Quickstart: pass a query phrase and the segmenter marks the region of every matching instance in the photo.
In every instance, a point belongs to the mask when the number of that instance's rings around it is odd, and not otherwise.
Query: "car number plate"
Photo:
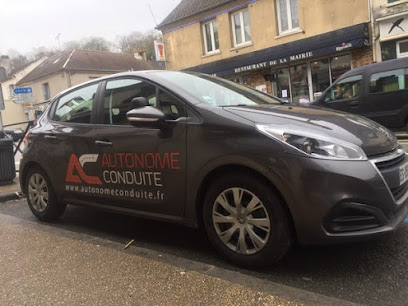
[[[399,167],[399,173],[400,181],[400,185],[404,184],[408,179],[408,162],[403,165]]]

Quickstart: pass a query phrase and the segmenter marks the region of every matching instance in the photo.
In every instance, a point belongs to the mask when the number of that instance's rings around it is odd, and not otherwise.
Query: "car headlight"
[[[261,124],[256,124],[256,128],[262,133],[268,136],[278,140],[290,146],[306,155],[317,158],[327,159],[348,160],[367,160],[366,155],[360,147],[354,144],[344,141],[332,138],[326,135],[322,134],[310,129],[306,129],[291,125],[282,126]]]

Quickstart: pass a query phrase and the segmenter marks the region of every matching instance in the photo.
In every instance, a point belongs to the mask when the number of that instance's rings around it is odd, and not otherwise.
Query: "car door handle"
[[[44,138],[47,139],[54,140],[52,139],[57,139],[57,136],[53,135],[45,135]]]
[[[102,141],[99,140],[95,141],[95,144],[98,146],[112,146],[112,142],[106,141]]]
[[[353,101],[348,102],[348,105],[353,106],[358,106],[359,105],[359,101],[355,100]]]

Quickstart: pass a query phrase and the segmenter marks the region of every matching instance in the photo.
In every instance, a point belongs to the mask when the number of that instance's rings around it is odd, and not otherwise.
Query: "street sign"
[[[13,90],[14,94],[27,94],[31,93],[32,95],[32,87],[19,87],[21,88],[16,88]]]
[[[19,87],[21,88],[16,88],[13,90],[14,96],[13,94],[14,102],[18,104],[31,103],[33,102],[33,92],[32,87]]]

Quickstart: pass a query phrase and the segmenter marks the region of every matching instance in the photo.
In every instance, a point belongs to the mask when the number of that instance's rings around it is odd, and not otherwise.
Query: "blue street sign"
[[[13,90],[14,94],[25,94],[32,93],[32,87],[22,87],[20,88],[16,88]]]

